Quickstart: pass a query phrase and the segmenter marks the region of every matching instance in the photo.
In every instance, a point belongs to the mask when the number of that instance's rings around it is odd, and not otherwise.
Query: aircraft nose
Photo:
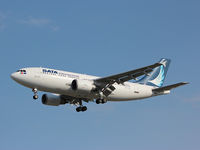
[[[17,76],[16,78],[16,72],[11,74],[11,78],[14,80],[16,80]]]

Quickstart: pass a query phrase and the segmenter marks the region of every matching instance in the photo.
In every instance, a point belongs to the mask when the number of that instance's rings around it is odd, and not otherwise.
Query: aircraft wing
[[[159,88],[154,89],[151,91],[158,93],[171,90],[172,89],[176,88],[180,86],[182,86],[189,83],[185,82],[181,82],[176,84],[175,84],[167,86],[166,86]]]
[[[95,84],[98,88],[103,94],[103,95],[107,96],[111,94],[115,89],[115,87],[113,85],[115,82],[119,84],[121,84],[127,81],[132,79],[136,80],[137,78],[138,77],[144,75],[148,75],[148,73],[152,72],[154,68],[155,68],[162,65],[161,63],[155,63],[155,64],[141,68],[118,74],[105,77],[96,79],[94,80]]]
[[[105,77],[96,79],[95,82],[102,83],[113,83],[111,82],[123,83],[129,80],[135,79],[140,76],[145,75],[153,71],[153,69],[157,67],[163,65],[159,63],[155,63],[155,64],[141,68],[134,70],[133,70],[126,72],[118,74]]]

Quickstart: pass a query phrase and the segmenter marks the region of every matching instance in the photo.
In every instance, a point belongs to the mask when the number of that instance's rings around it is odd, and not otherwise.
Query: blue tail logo
[[[142,78],[142,79],[138,81],[139,83],[148,85],[153,86],[161,87],[163,84],[168,70],[170,62],[171,62],[170,59],[164,59],[164,58],[162,59],[158,62],[162,64],[161,66],[156,68],[147,76],[147,75]]]
[[[165,77],[164,74],[164,67],[162,66],[161,65],[159,74],[155,79],[147,81],[159,87],[161,87],[163,85]]]

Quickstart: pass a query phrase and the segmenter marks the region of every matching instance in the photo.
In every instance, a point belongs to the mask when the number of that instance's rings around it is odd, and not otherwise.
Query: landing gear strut
[[[34,100],[38,99],[37,89],[35,88],[31,90],[35,93],[34,94],[33,98]]]
[[[82,100],[78,100],[80,101],[78,102],[80,106],[76,108],[77,113],[78,112],[82,111],[83,112],[87,110],[87,107],[82,105]]]

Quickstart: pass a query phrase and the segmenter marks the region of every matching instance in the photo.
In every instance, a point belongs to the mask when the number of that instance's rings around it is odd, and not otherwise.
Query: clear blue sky
[[[196,0],[120,0],[76,0],[72,1],[62,0],[36,0],[32,1],[22,0],[13,1],[1,0],[0,5],[0,52],[1,76],[0,80],[1,90],[0,98],[1,102],[0,109],[0,150],[45,150],[65,149],[74,150],[83,149],[100,150],[104,149],[113,150],[136,150],[200,150],[200,91],[199,87],[200,79],[200,72],[199,68],[200,62],[200,2]],[[174,90],[170,95],[151,98],[146,100],[114,103],[110,102],[104,105],[88,104],[88,111],[84,113],[75,113],[75,107],[69,105],[53,107],[43,105],[40,100],[33,102],[31,90],[21,86],[11,80],[10,74],[23,67],[41,66],[94,75],[104,76],[137,68],[157,62],[162,57],[171,58],[172,62],[165,84],[170,84],[182,81],[189,81],[189,85]],[[40,97],[44,93],[40,92]]]

